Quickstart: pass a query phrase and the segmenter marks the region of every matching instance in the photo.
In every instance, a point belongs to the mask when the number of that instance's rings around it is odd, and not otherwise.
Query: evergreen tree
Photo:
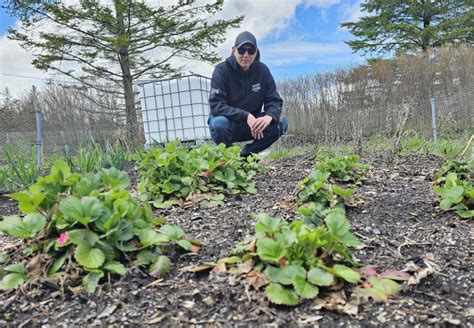
[[[33,50],[35,57],[32,63],[36,68],[47,71],[52,70],[66,75],[89,87],[124,97],[125,103],[128,137],[136,138],[138,133],[137,118],[133,82],[141,78],[161,78],[179,75],[183,68],[179,63],[184,59],[193,59],[215,64],[220,59],[214,49],[222,41],[227,29],[241,25],[242,17],[226,20],[212,19],[223,7],[223,0],[217,0],[208,4],[200,4],[193,0],[176,0],[172,5],[148,5],[145,1],[133,0],[81,0],[75,4],[64,3],[56,0],[9,0],[7,7],[11,14],[20,18],[23,27],[9,29],[9,38],[18,41],[23,48]],[[105,80],[108,87],[98,83]]]
[[[341,27],[347,27],[357,40],[345,41],[355,52],[360,51],[366,53],[382,53],[402,51],[426,51],[430,48],[450,44],[472,44],[474,39],[474,2],[469,0],[366,0],[360,7],[369,14],[356,22],[341,23]]]

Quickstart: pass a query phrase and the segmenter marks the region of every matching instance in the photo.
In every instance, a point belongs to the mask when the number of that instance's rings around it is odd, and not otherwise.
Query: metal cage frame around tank
[[[175,140],[196,142],[200,142],[211,139],[207,123],[210,109],[208,101],[208,97],[210,90],[210,78],[200,75],[194,74],[180,77],[149,81],[139,82],[140,92],[141,111],[146,141],[146,145],[150,145],[156,143],[163,143]]]

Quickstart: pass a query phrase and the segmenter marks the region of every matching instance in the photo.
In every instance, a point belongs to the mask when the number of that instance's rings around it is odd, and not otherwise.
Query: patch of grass
[[[284,148],[280,147],[279,149],[274,150],[270,151],[270,152],[267,157],[270,160],[277,160],[286,158],[290,158],[308,153],[314,150],[314,147],[302,147],[288,148]]]

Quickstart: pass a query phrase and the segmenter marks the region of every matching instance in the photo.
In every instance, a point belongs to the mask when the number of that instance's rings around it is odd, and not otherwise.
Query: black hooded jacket
[[[254,62],[247,71],[243,71],[233,54],[223,62],[217,65],[214,71],[211,82],[211,90],[209,98],[209,102],[212,116],[224,116],[232,121],[243,122],[247,121],[248,113],[252,113],[254,116],[261,112],[263,107],[265,113],[270,116],[277,122],[279,122],[283,101],[277,91],[274,80],[267,66],[260,62],[260,52],[258,52]]]

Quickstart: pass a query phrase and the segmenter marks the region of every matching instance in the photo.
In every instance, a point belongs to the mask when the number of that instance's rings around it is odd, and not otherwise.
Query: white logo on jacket
[[[260,85],[260,83],[259,83],[252,85],[252,91],[255,92],[259,92],[261,88]]]

